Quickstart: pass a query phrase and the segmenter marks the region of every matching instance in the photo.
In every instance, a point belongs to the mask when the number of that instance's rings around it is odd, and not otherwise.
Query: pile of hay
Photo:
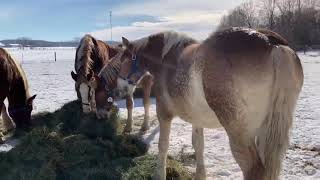
[[[30,180],[82,180],[95,179],[93,180],[106,179],[151,179],[153,173],[156,165],[155,157],[150,155],[146,155],[147,147],[138,137],[130,135],[122,135],[120,131],[122,126],[119,122],[118,111],[116,108],[110,119],[98,120],[94,114],[84,115],[81,111],[80,103],[74,101],[67,104],[60,109],[53,113],[42,113],[34,116],[33,120],[35,128],[21,137],[21,142],[17,147],[6,153],[0,153],[0,180],[15,180],[19,179]],[[167,179],[191,179],[189,173],[177,162],[173,160],[169,160],[168,172]]]

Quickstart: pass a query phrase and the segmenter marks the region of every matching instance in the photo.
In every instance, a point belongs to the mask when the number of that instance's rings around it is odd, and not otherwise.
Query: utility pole
[[[112,11],[110,11],[110,32],[111,42],[113,40],[112,33]]]

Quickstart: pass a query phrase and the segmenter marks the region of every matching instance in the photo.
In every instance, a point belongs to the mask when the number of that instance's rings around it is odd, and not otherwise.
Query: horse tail
[[[256,145],[261,159],[265,169],[264,179],[277,179],[281,169],[281,163],[289,144],[289,131],[291,127],[296,104],[303,82],[303,73],[300,60],[293,50],[286,46],[278,46],[273,49],[271,53],[274,64],[274,81],[270,108],[267,116],[256,139]]]

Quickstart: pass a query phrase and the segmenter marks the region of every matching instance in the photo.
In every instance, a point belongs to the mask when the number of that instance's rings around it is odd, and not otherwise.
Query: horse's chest
[[[221,126],[217,117],[215,113],[209,106],[206,99],[204,94],[202,78],[201,73],[197,72],[190,72],[190,76],[180,79],[179,83],[184,88],[177,88],[180,90],[176,92],[179,93],[176,100],[176,104],[178,116],[184,120],[191,123],[197,127],[212,128],[220,127]]]

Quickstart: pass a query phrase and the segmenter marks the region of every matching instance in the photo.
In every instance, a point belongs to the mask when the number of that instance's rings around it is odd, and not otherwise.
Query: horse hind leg
[[[243,173],[246,180],[252,180],[256,179],[263,180],[277,180],[281,171],[282,160],[289,144],[289,132],[292,122],[295,106],[298,96],[298,90],[296,91],[292,88],[291,90],[281,89],[276,90],[273,95],[269,110],[262,124],[257,129],[256,133],[248,133],[247,128],[240,128],[244,125],[237,123],[232,126],[234,128],[227,127],[226,129],[228,133],[232,152]]]
[[[247,180],[264,180],[260,177],[263,177],[264,171],[264,167],[259,156],[257,149],[255,145],[254,137],[252,137],[245,133],[244,130],[242,133],[239,129],[239,131],[230,133],[228,133],[229,137],[229,141],[232,153],[236,161],[240,167],[243,173],[244,179]]]
[[[196,161],[196,171],[195,180],[202,180],[206,179],[206,174],[204,160],[203,154],[204,152],[204,141],[203,128],[197,128],[193,126],[192,129],[192,144],[195,151]]]

